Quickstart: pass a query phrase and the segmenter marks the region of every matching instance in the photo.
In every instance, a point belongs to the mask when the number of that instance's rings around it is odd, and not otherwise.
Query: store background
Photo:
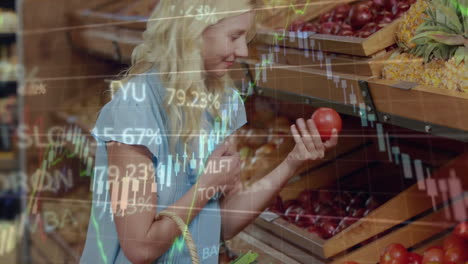
[[[353,66],[340,68],[339,60],[333,57],[333,70],[338,68],[347,73],[333,72],[335,79],[327,79],[327,68],[310,66],[310,57],[302,50],[268,48],[263,40],[250,45],[251,58],[234,66],[231,74],[241,90],[247,88],[249,80],[255,79],[258,89],[246,101],[249,125],[241,131],[242,136],[238,144],[247,156],[242,176],[246,182],[255,181],[278,163],[292,145],[286,127],[297,118],[310,116],[318,106],[333,107],[342,114],[344,128],[339,146],[323,160],[307,164],[281,193],[283,201],[297,199],[302,190],[322,188],[320,199],[337,201],[332,197],[365,194],[365,201],[370,194],[382,204],[370,215],[326,241],[281,218],[272,221],[267,213],[227,244],[233,254],[245,253],[249,249],[260,254],[259,263],[339,263],[350,260],[366,263],[376,263],[383,248],[390,243],[398,242],[418,253],[432,245],[440,244],[459,220],[467,220],[467,143],[466,94],[430,89],[411,90],[407,93],[390,86],[370,86],[377,109],[384,108],[396,123],[369,120],[372,113],[365,114],[359,104],[352,106],[340,86],[344,79],[350,90],[352,85],[358,101],[366,106],[371,104],[361,96],[358,82],[362,59],[346,58]],[[9,127],[9,140],[2,140],[1,159],[2,221],[0,233],[0,263],[76,263],[84,245],[89,216],[90,197],[90,170],[93,147],[89,132],[100,108],[109,98],[109,81],[125,68],[131,48],[138,39],[143,23],[125,23],[121,16],[125,11],[145,14],[154,1],[97,1],[23,0],[16,3],[19,30],[15,37],[2,34],[2,56],[7,53],[11,64],[18,63],[18,81],[3,80],[0,86],[3,106],[7,115],[1,125]],[[78,12],[87,9],[114,15],[103,19],[80,16]],[[264,23],[272,26],[284,20],[285,14],[275,14],[277,18]],[[45,182],[35,187],[34,180],[45,174]],[[269,65],[270,60],[291,66],[284,68]],[[296,38],[290,45],[302,48],[304,44]],[[318,213],[334,219],[335,214],[325,210]],[[64,142],[63,147],[51,147],[48,143]],[[421,168],[426,179],[417,183]],[[267,17],[273,13],[263,12],[259,19]],[[306,1],[295,1],[299,9]],[[312,90],[311,83],[322,88]],[[428,124],[435,125],[425,133]],[[447,206],[440,205],[447,200],[451,200]],[[7,43],[16,43],[16,49]],[[14,65],[3,69],[15,69]]]

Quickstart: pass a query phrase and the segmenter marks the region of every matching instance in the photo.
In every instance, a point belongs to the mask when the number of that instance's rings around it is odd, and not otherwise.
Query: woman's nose
[[[248,55],[248,49],[247,45],[243,43],[244,44],[240,44],[235,51],[236,58],[237,57],[247,57]]]

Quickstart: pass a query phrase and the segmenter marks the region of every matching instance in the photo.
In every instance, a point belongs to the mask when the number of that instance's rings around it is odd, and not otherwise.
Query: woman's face
[[[246,36],[249,29],[250,29],[254,19],[254,11],[235,16],[226,18],[216,24],[209,27],[203,32],[203,46],[202,55],[205,69],[209,76],[221,77],[226,74],[226,72],[232,65],[237,57],[248,57],[248,50],[246,40]]]

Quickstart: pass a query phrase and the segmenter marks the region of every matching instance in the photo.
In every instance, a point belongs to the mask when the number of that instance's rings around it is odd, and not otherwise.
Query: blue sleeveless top
[[[247,122],[244,104],[235,88],[226,88],[225,98],[219,99],[219,106],[222,111],[222,117],[214,119],[205,109],[203,119],[205,123],[202,127],[206,133],[197,139],[193,151],[192,159],[188,160],[185,146],[178,142],[176,150],[176,157],[170,155],[168,135],[172,134],[168,129],[166,112],[163,105],[163,101],[168,90],[162,84],[154,68],[144,74],[133,77],[113,95],[112,100],[101,109],[98,119],[92,133],[97,142],[94,175],[92,180],[93,200],[85,247],[79,263],[130,263],[120,246],[110,204],[109,186],[106,172],[108,168],[107,152],[105,145],[105,141],[116,141],[128,144],[145,146],[153,155],[153,162],[157,172],[157,177],[154,190],[158,198],[157,203],[157,212],[176,202],[196,183],[199,167],[222,140]],[[196,244],[200,261],[205,264],[213,264],[218,263],[218,255],[221,238],[221,218],[218,197],[216,194],[205,206],[189,225],[189,229]],[[190,255],[184,241],[179,237],[165,254],[158,258],[154,263],[191,263]],[[129,205],[126,214],[136,210]],[[214,98],[208,98],[208,104],[215,103]],[[175,96],[173,103],[177,102]]]

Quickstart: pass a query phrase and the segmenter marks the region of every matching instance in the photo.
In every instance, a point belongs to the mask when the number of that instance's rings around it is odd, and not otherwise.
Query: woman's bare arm
[[[114,142],[107,142],[109,168],[115,165],[120,173],[119,177],[109,175],[111,201],[117,201],[113,206],[118,209],[114,213],[114,218],[120,244],[126,257],[133,263],[150,263],[165,253],[170,248],[174,241],[181,233],[179,229],[174,222],[166,217],[156,218],[156,212],[157,198],[156,193],[151,192],[152,184],[155,181],[156,173],[152,166],[151,154],[147,148],[142,146],[127,145]],[[190,223],[192,220],[208,202],[210,198],[205,195],[199,195],[199,189],[206,187],[201,183],[197,183],[179,200],[165,209],[176,214],[186,223]],[[122,193],[121,188],[125,174],[131,179],[137,179],[139,183],[139,190],[135,193],[129,190],[127,200],[133,199],[136,194],[136,201],[149,201],[149,203],[141,204],[136,204],[136,210],[127,210],[122,212],[121,208],[122,204],[117,203],[122,200]],[[113,188],[115,182],[119,182],[118,198],[114,197]],[[133,164],[138,168],[134,174],[133,166],[128,165]],[[132,170],[128,170],[129,166]],[[115,214],[120,211],[122,213]]]
[[[272,199],[277,195],[294,173],[295,169],[285,160],[281,164],[268,174],[258,181],[249,187],[243,190],[238,189],[230,193],[221,199],[220,205],[222,217],[222,235],[224,240],[229,240],[241,231],[255,219],[270,204]]]
[[[305,160],[313,160],[324,157],[325,150],[333,148],[338,143],[338,136],[336,131],[333,131],[332,138],[323,144],[320,138],[320,135],[315,125],[311,119],[307,120],[307,125],[303,119],[298,119],[297,124],[291,127],[291,131],[296,144],[285,160],[271,172],[248,188],[242,190],[241,185],[236,189],[226,194],[222,199],[220,203],[222,218],[222,234],[224,241],[232,238],[254,220],[267,207]]]

